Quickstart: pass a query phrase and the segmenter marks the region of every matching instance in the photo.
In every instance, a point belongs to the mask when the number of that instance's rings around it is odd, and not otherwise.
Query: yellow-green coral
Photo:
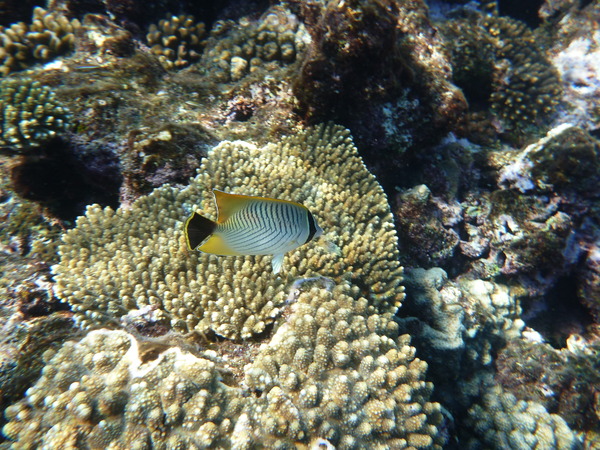
[[[7,409],[8,424],[2,430],[16,448],[257,448],[302,448],[322,442],[342,448],[440,448],[443,443],[437,427],[441,419],[439,404],[428,402],[432,386],[423,380],[426,364],[414,358],[415,349],[408,345],[408,336],[398,337],[392,312],[380,313],[361,295],[358,288],[343,283],[335,287],[313,287],[299,294],[290,308],[288,320],[280,322],[270,341],[261,346],[254,362],[244,366],[245,382],[230,380],[226,383],[222,376],[225,360],[207,350],[196,356],[173,347],[157,355],[152,347],[145,351],[138,341],[123,331],[95,330],[79,342],[69,342],[54,355],[48,351],[41,379],[28,390],[25,398]],[[239,353],[227,358],[245,358]]]
[[[86,328],[146,307],[154,308],[153,320],[179,331],[211,331],[234,340],[260,334],[279,314],[290,284],[298,277],[310,277],[316,274],[336,280],[347,279],[359,286],[370,302],[385,311],[395,310],[403,296],[400,285],[402,270],[398,262],[397,240],[386,196],[374,177],[363,164],[347,130],[332,125],[313,128],[260,148],[241,141],[220,143],[205,159],[197,176],[186,189],[163,187],[135,202],[130,209],[103,209],[97,205],[88,207],[86,215],[78,219],[76,227],[65,234],[60,249],[61,261],[55,268],[58,297],[70,303],[78,321]],[[188,251],[182,231],[184,221],[192,210],[203,208],[205,214],[216,216],[211,189],[234,193],[284,199],[302,203],[311,210],[325,231],[325,240],[302,246],[285,257],[283,274],[274,276],[270,267],[270,256],[221,257]]]
[[[56,56],[66,53],[74,48],[74,33],[80,26],[80,22],[76,19],[71,20],[57,12],[50,12],[40,7],[36,7],[33,12],[32,24],[21,22],[13,24],[9,27],[0,27],[0,74],[5,76],[12,72],[25,69],[37,62],[47,61]]]
[[[146,38],[153,54],[157,55],[162,65],[168,69],[181,69],[199,60],[203,46],[203,40],[205,32],[205,25],[201,22],[197,22],[193,16],[189,15],[174,16],[169,13],[166,18],[162,20],[156,25],[151,25]]]
[[[244,19],[237,23],[230,21],[218,21],[211,32],[211,37],[207,44],[207,49],[201,63],[212,74],[224,81],[237,81],[246,75],[270,64],[277,66],[291,63],[295,61],[299,52],[303,50],[308,39],[308,35],[304,27],[293,14],[279,5],[268,10],[258,22],[252,22]]]
[[[30,79],[5,79],[0,82],[0,146],[4,146],[19,149],[38,145],[67,129],[69,124],[69,114],[66,108],[57,100],[56,95],[50,88]]]

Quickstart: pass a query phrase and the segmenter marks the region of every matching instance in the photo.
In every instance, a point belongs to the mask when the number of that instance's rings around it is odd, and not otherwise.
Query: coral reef
[[[598,183],[600,179],[600,148],[596,140],[581,128],[568,124],[564,124],[549,131],[546,137],[528,146],[513,157],[509,156],[499,173],[499,184],[506,187],[515,188],[522,192],[527,192],[534,190],[540,193],[554,192],[571,196],[578,195],[588,197],[596,195]]]
[[[471,426],[477,437],[471,441],[467,448],[479,448],[483,445],[488,448],[522,449],[520,448],[569,450],[579,448],[580,441],[560,416],[548,413],[544,407],[538,403],[518,400],[511,394],[496,386],[485,390],[480,404],[474,406],[469,412]]]
[[[5,79],[0,82],[0,146],[9,147],[13,149],[21,149],[37,146],[61,133],[68,129],[70,115],[64,106],[57,100],[56,95],[50,88],[30,79]]]
[[[253,416],[270,434],[287,436],[288,444],[306,439],[306,436],[324,438],[338,448],[365,448],[374,446],[428,448],[436,448],[443,442],[436,429],[441,420],[439,405],[426,402],[432,386],[422,380],[426,364],[414,358],[414,349],[408,345],[408,336],[397,337],[397,327],[390,313],[378,314],[356,287],[338,286],[331,291],[314,287],[300,294],[292,309],[292,315],[276,332],[271,341],[262,346],[256,361],[246,373],[246,382],[251,389],[258,390],[261,395]],[[275,441],[267,448],[280,448],[284,443]]]
[[[205,25],[201,22],[197,22],[193,16],[189,15],[174,16],[169,13],[166,18],[159,21],[157,25],[153,24],[149,27],[148,33],[146,39],[151,48],[152,53],[157,55],[162,65],[167,69],[181,69],[199,60],[203,49],[203,40],[205,33]]]
[[[440,24],[441,30],[447,41],[454,70],[453,79],[456,84],[463,89],[471,108],[472,131],[477,131],[477,122],[481,121],[479,111],[486,111],[490,107],[494,117],[487,120],[493,124],[495,118],[497,131],[518,136],[523,133],[528,132],[528,128],[546,125],[551,120],[560,102],[561,86],[557,72],[544,53],[530,29],[523,23],[514,19],[467,10],[464,17],[449,20]]]
[[[402,2],[391,0],[373,2],[369,1],[353,0],[341,4],[336,1],[314,2],[292,2],[306,25],[312,39],[302,64],[301,72],[295,82],[294,90],[308,116],[315,120],[334,119],[349,126],[354,130],[363,121],[369,124],[363,128],[381,129],[378,119],[381,114],[375,114],[375,120],[369,120],[373,114],[372,109],[381,109],[386,103],[394,102],[404,89],[410,88],[422,94],[426,110],[425,115],[436,129],[446,129],[459,123],[466,108],[466,104],[460,90],[451,84],[452,69],[445,55],[443,42],[429,22],[426,3],[420,1]],[[427,137],[432,133],[429,126]]]
[[[28,24],[23,22],[14,23],[9,27],[0,27],[0,74],[5,76],[12,72],[22,70],[29,67],[37,62],[45,62],[55,57],[71,51],[74,47],[74,33],[80,27],[80,22],[76,19],[70,20],[64,15],[46,10],[40,7],[36,7],[33,12],[32,22]]]
[[[185,189],[163,187],[138,200],[128,209],[113,210],[95,205],[88,207],[86,215],[78,219],[76,227],[65,234],[60,248],[61,262],[54,267],[58,296],[71,305],[81,326],[88,327],[148,306],[155,309],[155,320],[178,331],[212,331],[227,338],[240,339],[259,334],[280,314],[288,283],[298,277],[310,277],[316,274],[337,280],[348,279],[361,288],[372,303],[386,310],[397,307],[402,297],[400,283],[402,270],[398,262],[397,242],[385,194],[361,161],[347,131],[341,127],[330,125],[310,129],[261,148],[242,142],[224,142],[215,148],[203,162],[198,177]],[[312,211],[325,231],[325,242],[300,247],[285,257],[283,277],[271,273],[269,257],[219,257],[187,251],[182,231],[183,222],[192,210],[201,206],[209,216],[215,214],[211,192],[214,188],[230,192],[286,199],[302,203]]]
[[[410,304],[406,304],[401,313],[405,319],[400,319],[401,329],[405,332],[410,332],[419,344],[420,348],[426,349],[430,363],[434,363],[446,371],[450,369],[458,373],[468,361],[470,367],[489,365],[493,359],[493,352],[504,345],[505,341],[519,336],[524,324],[520,317],[520,308],[514,294],[505,285],[479,280],[464,280],[450,281],[444,271],[438,268],[426,270],[417,268],[409,270],[405,283],[410,296]],[[412,313],[421,321],[415,329],[416,324]]]
[[[415,263],[422,267],[438,266],[452,258],[460,241],[458,233],[451,228],[456,222],[456,212],[451,208],[439,208],[437,200],[426,185],[419,185],[405,191],[398,195],[397,200],[398,207],[394,211],[397,221],[402,258]],[[415,217],[423,217],[428,219],[418,221],[414,220]],[[427,239],[423,239],[425,235]]]
[[[600,375],[597,370],[600,363],[599,344],[596,337],[589,341],[577,334],[573,334],[567,340],[565,348],[557,350],[547,343],[536,340],[522,339],[513,340],[499,352],[496,362],[497,372],[495,378],[502,388],[522,400],[536,402],[542,405],[550,412],[559,414],[573,429],[600,432]]]
[[[408,336],[398,337],[391,313],[378,314],[360,294],[358,288],[341,285],[331,289],[313,287],[300,293],[291,308],[291,314],[265,345],[261,346],[255,360],[244,368],[246,384],[225,379],[224,360],[210,350],[200,351],[198,357],[174,347],[156,355],[156,350],[122,331],[95,330],[78,342],[68,342],[55,354],[48,351],[42,377],[27,393],[25,399],[9,407],[6,412],[9,422],[2,431],[18,446],[39,446],[62,447],[74,444],[95,447],[146,445],[158,448],[191,448],[217,446],[237,448],[286,448],[324,441],[339,448],[371,447],[385,445],[394,448],[441,448],[444,439],[437,433],[441,418],[439,405],[427,402],[432,386],[422,380],[426,364],[414,358],[414,349],[407,344]]]
[[[212,28],[201,63],[204,70],[212,76],[223,82],[239,80],[250,73],[266,70],[295,62],[299,55],[304,49],[307,39],[306,30],[296,17],[286,9],[280,6],[274,6],[267,10],[258,22],[243,19],[238,23],[231,21],[218,21]]]

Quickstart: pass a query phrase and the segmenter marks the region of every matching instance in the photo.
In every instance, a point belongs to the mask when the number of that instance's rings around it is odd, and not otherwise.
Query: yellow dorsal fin
[[[246,206],[249,202],[258,200],[263,201],[296,205],[306,210],[306,207],[301,204],[295,202],[284,200],[275,199],[263,197],[234,194],[230,194],[219,190],[213,189],[213,192],[218,212],[218,216],[217,223],[221,224],[223,223],[236,212]]]
[[[255,198],[249,196],[225,193],[225,192],[214,189],[213,190],[218,213],[217,223],[222,224],[237,211],[243,208],[251,200]]]

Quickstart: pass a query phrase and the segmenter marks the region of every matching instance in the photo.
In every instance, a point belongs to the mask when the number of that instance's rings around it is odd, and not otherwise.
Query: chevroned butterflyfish
[[[216,222],[209,219],[195,212],[185,222],[185,233],[187,244],[190,250],[199,250],[205,253],[225,256],[238,255],[273,255],[272,265],[275,275],[282,269],[284,254],[320,236],[323,232],[309,210],[301,204],[289,201],[260,197],[230,194],[217,190],[213,190],[216,204],[218,217]]]

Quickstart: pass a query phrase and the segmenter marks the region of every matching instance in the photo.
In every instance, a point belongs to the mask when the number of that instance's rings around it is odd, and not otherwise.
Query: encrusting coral
[[[270,341],[261,347],[254,361],[245,367],[245,384],[223,378],[224,361],[209,349],[196,356],[173,347],[157,355],[123,331],[95,330],[79,342],[69,342],[55,354],[48,352],[41,379],[27,391],[25,399],[9,407],[6,413],[9,422],[2,431],[16,446],[62,448],[77,446],[97,448],[295,448],[324,443],[341,448],[440,448],[444,440],[438,432],[441,416],[439,404],[428,402],[432,386],[422,379],[427,365],[414,357],[415,350],[408,345],[408,336],[397,337],[398,331],[391,312],[379,313],[358,290],[344,282],[335,287],[312,287],[298,294],[290,308],[290,316],[277,330]]]
[[[40,7],[36,7],[33,12],[32,24],[20,22],[13,24],[9,27],[0,27],[0,74],[5,76],[12,72],[25,69],[37,62],[45,62],[56,56],[66,53],[74,48],[75,32],[80,26],[80,22],[76,19],[70,20],[59,12],[50,12]]]
[[[169,13],[166,18],[162,20],[156,25],[152,24],[150,27],[146,38],[153,54],[157,55],[162,65],[167,69],[181,69],[200,59],[201,54],[203,47],[203,40],[205,32],[205,25],[201,22],[197,22],[193,16],[189,15],[174,16]]]
[[[38,145],[64,131],[68,128],[70,115],[66,108],[57,100],[56,95],[50,88],[30,79],[5,79],[0,82],[0,146],[9,147],[15,149],[20,149]]]
[[[290,282],[298,278],[318,275],[338,281],[346,279],[361,288],[363,295],[384,311],[395,311],[404,295],[400,286],[402,270],[398,262],[397,240],[385,194],[359,157],[347,130],[339,126],[329,125],[309,129],[262,148],[243,142],[223,142],[214,149],[204,161],[198,175],[187,188],[162,187],[133,203],[130,209],[103,209],[97,205],[88,207],[86,215],[78,219],[76,227],[65,234],[59,250],[61,261],[54,268],[57,283],[56,294],[70,304],[79,323],[85,327],[95,326],[144,308],[152,308],[151,320],[178,331],[214,332],[231,339],[249,338],[260,333],[280,314]],[[322,241],[303,246],[286,255],[283,274],[274,276],[270,268],[270,256],[221,257],[188,251],[183,234],[183,222],[192,210],[204,208],[204,213],[215,217],[212,188],[234,193],[290,200],[304,204],[315,216],[326,233]]]

